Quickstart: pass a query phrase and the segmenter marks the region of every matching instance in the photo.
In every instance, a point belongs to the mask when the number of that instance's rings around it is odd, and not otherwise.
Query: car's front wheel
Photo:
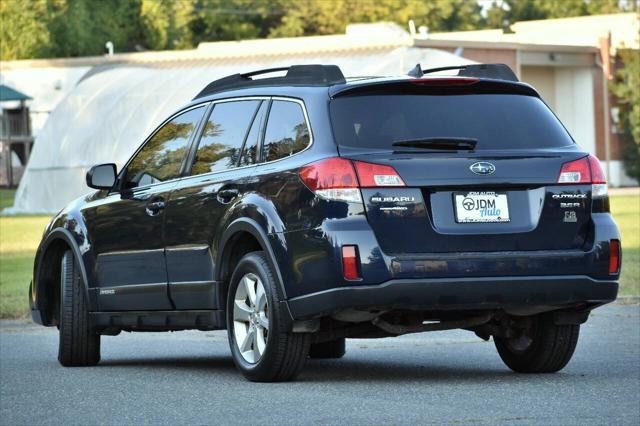
[[[61,260],[59,338],[59,348],[58,361],[64,366],[87,366],[96,365],[100,359],[100,336],[93,329],[90,322],[87,300],[81,274],[72,251],[68,250],[63,255]]]
[[[504,363],[512,370],[523,373],[554,373],[565,367],[572,357],[577,344],[580,325],[556,325],[550,315],[543,315],[532,318],[530,325],[516,337],[508,338],[494,338],[495,344],[499,354]]]
[[[247,254],[238,262],[230,282],[227,301],[227,324],[229,344],[235,364],[245,377],[251,381],[266,382],[291,380],[301,371],[309,350],[309,334],[287,332],[285,325],[285,319],[279,308],[276,285],[275,275],[263,252],[253,252]]]

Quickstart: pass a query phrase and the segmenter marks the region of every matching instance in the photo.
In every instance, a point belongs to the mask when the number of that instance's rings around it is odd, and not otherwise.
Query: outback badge
[[[495,167],[492,163],[486,162],[476,162],[476,163],[471,164],[470,169],[473,173],[481,175],[487,175],[491,174],[495,172]]]

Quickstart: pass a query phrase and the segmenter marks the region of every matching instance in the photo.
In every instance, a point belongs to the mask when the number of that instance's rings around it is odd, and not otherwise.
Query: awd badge
[[[565,211],[564,218],[563,222],[569,222],[569,223],[573,222],[577,222],[577,216],[575,211]]]

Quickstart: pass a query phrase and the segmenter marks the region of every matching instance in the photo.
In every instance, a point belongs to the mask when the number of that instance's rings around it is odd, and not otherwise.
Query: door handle
[[[240,190],[231,188],[229,189],[223,189],[219,191],[218,190],[217,196],[218,200],[223,203],[227,203],[229,202],[239,195],[239,191]]]
[[[161,199],[156,199],[153,201],[149,202],[146,206],[146,213],[150,216],[154,216],[160,213],[165,207],[165,201]]]

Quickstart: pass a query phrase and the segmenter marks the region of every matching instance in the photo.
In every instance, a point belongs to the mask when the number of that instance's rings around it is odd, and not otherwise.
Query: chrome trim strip
[[[184,285],[215,285],[219,282],[217,281],[207,280],[204,280],[200,281],[169,281],[169,285],[179,285],[177,286]]]
[[[209,250],[210,246],[208,245],[194,245],[192,246],[182,246],[166,247],[166,250],[171,252],[184,251]]]
[[[112,256],[117,257],[117,256],[137,254],[149,254],[159,252],[164,252],[164,248],[160,249],[138,250],[132,250],[116,251],[98,254],[97,259]]]
[[[95,289],[104,290],[117,290],[117,293],[127,292],[138,292],[145,289],[157,287],[166,287],[168,283],[143,283],[139,284],[128,284],[116,285],[110,284],[107,286],[102,287],[102,286],[95,287]],[[112,295],[115,293],[103,293],[102,294]]]

